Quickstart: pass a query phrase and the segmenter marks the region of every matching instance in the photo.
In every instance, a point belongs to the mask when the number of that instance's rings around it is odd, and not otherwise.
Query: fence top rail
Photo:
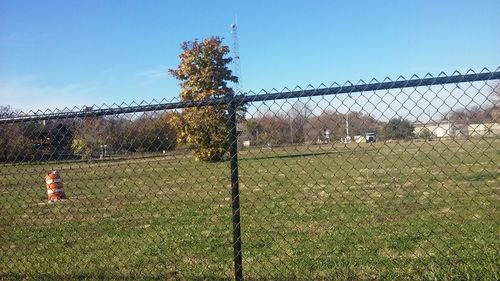
[[[23,115],[0,118],[0,124],[5,123],[13,123],[48,120],[73,118],[94,117],[114,115],[132,113],[157,111],[195,107],[221,105],[226,105],[232,102],[239,104],[264,101],[306,97],[322,96],[371,91],[396,89],[403,88],[429,86],[493,80],[500,80],[500,68],[495,71],[467,74],[459,74],[446,76],[423,78],[418,77],[406,80],[402,80],[382,82],[364,83],[356,85],[351,84],[341,86],[312,89],[285,91],[274,93],[267,93],[247,95],[246,93],[233,96],[195,101],[185,101],[121,107],[65,112],[46,113],[29,115]]]

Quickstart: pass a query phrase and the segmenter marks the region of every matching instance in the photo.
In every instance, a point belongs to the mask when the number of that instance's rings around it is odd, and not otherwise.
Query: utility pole
[[[346,144],[349,140],[350,143],[349,134],[349,120],[348,115],[349,117],[349,112],[347,112],[346,115],[346,142],[345,140]]]

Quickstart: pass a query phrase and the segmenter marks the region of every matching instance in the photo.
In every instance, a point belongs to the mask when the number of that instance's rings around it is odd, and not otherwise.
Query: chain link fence
[[[499,280],[499,246],[500,109],[500,71],[473,73],[404,78],[311,88],[252,93],[216,99],[188,102],[177,101],[91,107],[23,113],[2,106],[0,122],[0,280],[230,280],[299,280],[465,280]],[[225,147],[212,153],[209,161],[196,161],[192,155],[202,155],[199,147],[211,147],[215,142]],[[200,133],[194,142],[184,132],[186,125]],[[201,124],[189,124],[189,113],[198,116]]]

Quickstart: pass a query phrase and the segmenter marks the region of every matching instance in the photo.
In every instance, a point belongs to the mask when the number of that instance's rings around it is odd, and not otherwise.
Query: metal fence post
[[[239,281],[243,279],[242,251],[241,242],[240,215],[239,190],[238,165],[237,131],[236,108],[237,100],[233,97],[229,105],[229,128],[230,156],[231,178],[232,210],[233,234],[234,267],[235,271],[235,280]]]

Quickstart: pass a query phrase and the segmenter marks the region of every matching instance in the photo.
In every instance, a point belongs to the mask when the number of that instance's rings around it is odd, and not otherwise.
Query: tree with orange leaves
[[[228,86],[229,82],[237,82],[238,78],[234,76],[228,66],[232,59],[227,56],[230,52],[228,46],[222,45],[221,37],[212,37],[201,41],[196,40],[185,42],[181,45],[182,52],[179,57],[180,61],[177,68],[169,70],[170,74],[180,81],[179,85],[181,86],[180,97],[182,101],[196,101],[234,95],[233,89]],[[196,146],[195,159],[206,161],[221,161],[229,147],[228,135],[229,131],[227,125],[228,120],[227,105],[208,106],[184,109],[183,113],[170,121],[179,130],[178,142],[184,142]]]

